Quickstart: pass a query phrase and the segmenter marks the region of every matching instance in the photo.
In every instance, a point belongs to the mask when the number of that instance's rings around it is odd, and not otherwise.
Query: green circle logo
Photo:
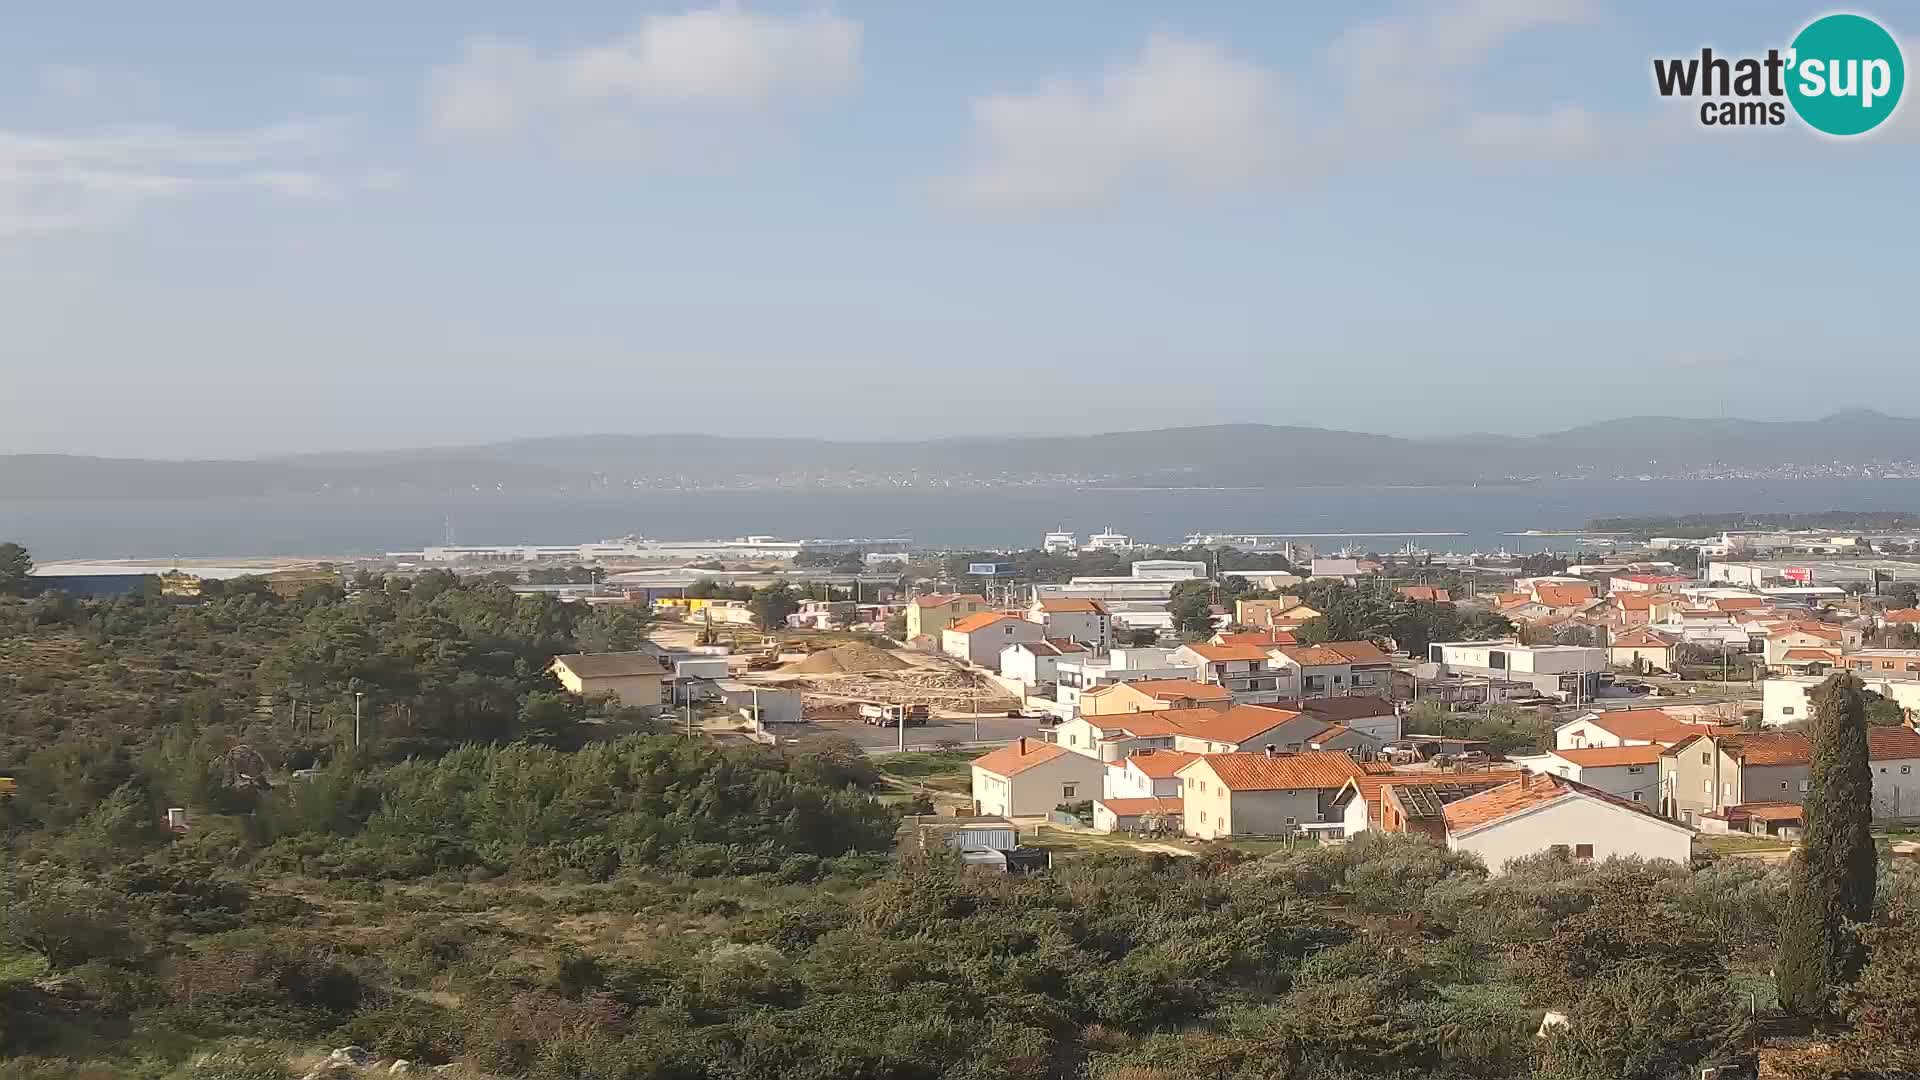
[[[1792,42],[1786,90],[1793,108],[1803,121],[1823,133],[1838,136],[1854,136],[1875,129],[1895,111],[1904,87],[1904,62],[1897,41],[1875,21],[1852,13],[1823,16],[1803,29]]]

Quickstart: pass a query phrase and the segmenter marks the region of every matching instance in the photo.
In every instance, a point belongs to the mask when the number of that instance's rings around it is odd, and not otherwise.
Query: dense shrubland
[[[346,1043],[477,1074],[545,1080],[831,1078],[1455,1077],[1662,1078],[1735,1054],[1773,1005],[1770,970],[1787,883],[1782,869],[1729,861],[1703,868],[1537,856],[1494,878],[1473,860],[1403,837],[1259,857],[1217,846],[1193,856],[1083,857],[1031,878],[986,876],[938,858],[893,858],[894,815],[865,756],[834,741],[779,750],[691,743],[552,697],[543,659],[591,634],[634,630],[490,587],[424,580],[282,603],[241,584],[192,606],[154,598],[104,604],[0,601],[6,764],[18,769],[0,875],[0,1078],[283,1077],[303,1054]],[[1920,874],[1883,870],[1869,965],[1844,997],[1843,1062],[1908,1066],[1920,1036]],[[356,752],[339,721],[295,725],[257,700],[293,688],[322,699],[356,688],[379,697],[381,721]],[[187,836],[160,828],[165,806],[189,807]],[[1533,1035],[1548,1007],[1570,1018],[1550,1039]],[[268,763],[271,783],[257,783],[238,744]]]

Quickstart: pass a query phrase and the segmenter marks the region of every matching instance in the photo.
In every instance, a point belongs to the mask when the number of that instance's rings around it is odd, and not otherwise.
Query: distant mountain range
[[[1149,487],[1268,487],[1495,482],[1524,478],[1759,474],[1788,468],[1818,476],[1889,470],[1920,475],[1920,421],[1861,409],[1810,421],[1772,422],[1634,416],[1538,436],[1473,435],[1425,440],[1296,426],[1218,425],[1078,436],[984,437],[878,442],[672,434],[568,436],[524,439],[461,448],[302,455],[241,460],[174,461],[54,455],[0,455],[0,498],[114,499],[497,490],[535,492],[831,486],[841,488],[958,485],[1096,484]]]

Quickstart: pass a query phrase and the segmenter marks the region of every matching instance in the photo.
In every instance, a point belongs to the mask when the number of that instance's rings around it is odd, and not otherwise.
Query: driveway
[[[1037,737],[1043,728],[1039,720],[991,715],[979,716],[977,728],[972,715],[936,715],[924,726],[907,728],[905,734],[906,749],[935,749],[939,743],[949,742],[986,747],[1002,745],[1022,736]],[[781,737],[803,737],[826,734],[848,737],[869,752],[886,752],[897,748],[900,733],[895,728],[873,726],[853,721],[828,721],[779,726]]]

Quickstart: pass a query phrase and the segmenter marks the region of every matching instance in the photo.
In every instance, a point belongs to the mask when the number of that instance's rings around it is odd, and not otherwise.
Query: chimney
[[[1265,756],[1270,759],[1277,757],[1276,750],[1276,746],[1273,744],[1267,744],[1264,749]]]
[[[1026,736],[1021,736],[1017,741],[1017,754],[1023,756],[1028,753],[1027,744],[1028,740]]]

